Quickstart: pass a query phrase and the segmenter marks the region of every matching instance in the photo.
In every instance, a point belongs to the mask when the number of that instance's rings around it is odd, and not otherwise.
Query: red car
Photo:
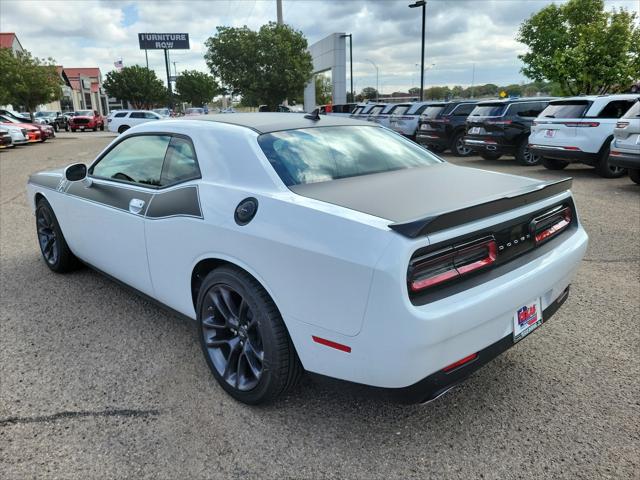
[[[69,118],[68,125],[72,132],[78,130],[85,131],[83,130],[93,129],[93,131],[104,130],[104,119],[96,110],[81,110],[76,112]]]
[[[28,143],[40,142],[44,142],[48,137],[48,131],[42,128],[42,126],[28,123],[22,123],[8,116],[0,115],[0,124],[4,123],[10,125],[19,127],[27,130]]]

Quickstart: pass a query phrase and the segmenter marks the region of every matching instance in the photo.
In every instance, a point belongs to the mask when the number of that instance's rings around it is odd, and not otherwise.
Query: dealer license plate
[[[551,129],[547,129],[545,132],[545,137],[546,137],[550,138],[555,136],[556,132],[556,130]]]
[[[514,328],[513,333],[513,339],[514,343],[517,342],[526,336],[542,324],[542,313],[540,299],[538,298],[520,307],[515,313],[513,317]]]
[[[480,134],[483,132],[483,128],[481,127],[473,127],[469,130],[469,134]]]

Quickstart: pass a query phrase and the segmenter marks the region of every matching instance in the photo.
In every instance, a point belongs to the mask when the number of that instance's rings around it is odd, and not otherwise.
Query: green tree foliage
[[[138,65],[125,67],[119,71],[114,70],[107,73],[103,86],[108,95],[117,99],[129,102],[137,109],[148,109],[157,104],[164,104],[168,99],[168,92],[162,81],[157,77],[154,71]]]
[[[264,104],[273,110],[286,98],[293,98],[301,91],[311,78],[313,69],[311,56],[307,49],[307,42],[302,33],[286,25],[281,25],[271,22],[261,27],[257,32],[246,28],[218,27],[215,35],[206,41],[207,51],[205,55],[206,62],[214,76],[220,79],[223,84],[230,87],[233,93],[256,100],[256,104]]]
[[[317,75],[315,78],[315,85],[316,105],[324,105],[330,103],[332,100],[332,90],[331,79],[324,75]]]
[[[14,55],[11,49],[0,48],[0,104],[11,104],[15,107],[23,107],[31,113],[38,105],[50,102],[60,98],[62,82],[57,72],[53,59],[41,59],[34,57],[28,52],[18,53]]]
[[[176,80],[176,90],[182,101],[189,103],[195,107],[201,106],[211,101],[217,94],[221,93],[221,89],[215,80],[211,75],[194,70],[182,72]]]
[[[537,81],[547,80],[558,83],[562,93],[572,95],[602,93],[624,90],[634,81],[640,77],[640,27],[636,26],[637,15],[624,9],[604,11],[604,0],[571,0],[561,5],[553,4],[545,7],[521,24],[517,40],[528,46],[529,52],[519,56],[525,65],[521,72]]]
[[[378,95],[378,93],[376,89],[372,87],[364,87],[358,97],[359,97],[363,100],[375,100]]]

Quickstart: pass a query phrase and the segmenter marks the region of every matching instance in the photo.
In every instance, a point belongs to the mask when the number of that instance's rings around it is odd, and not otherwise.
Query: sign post
[[[148,61],[147,50],[164,50],[166,72],[167,74],[167,84],[170,102],[173,103],[169,64],[168,50],[177,49],[190,49],[189,33],[138,33],[140,50],[145,50],[145,55],[147,59],[147,69],[148,67]]]

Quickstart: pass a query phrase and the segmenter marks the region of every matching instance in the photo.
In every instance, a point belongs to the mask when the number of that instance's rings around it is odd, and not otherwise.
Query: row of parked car
[[[574,161],[594,166],[598,174],[606,178],[620,177],[628,172],[633,182],[640,183],[640,94],[621,94],[616,95],[584,96],[565,98],[537,97],[482,101],[468,99],[443,102],[377,103],[334,105],[326,114],[343,115],[378,123],[406,136],[436,152],[450,151],[457,156],[476,154],[488,160],[495,160],[505,155],[513,155],[518,163],[527,166],[542,164],[549,169],[556,170],[564,168]]]
[[[33,122],[30,118],[25,118],[18,113],[7,110],[0,110],[0,148],[4,149],[32,143],[40,143],[55,137],[55,129],[50,125],[37,122]]]

